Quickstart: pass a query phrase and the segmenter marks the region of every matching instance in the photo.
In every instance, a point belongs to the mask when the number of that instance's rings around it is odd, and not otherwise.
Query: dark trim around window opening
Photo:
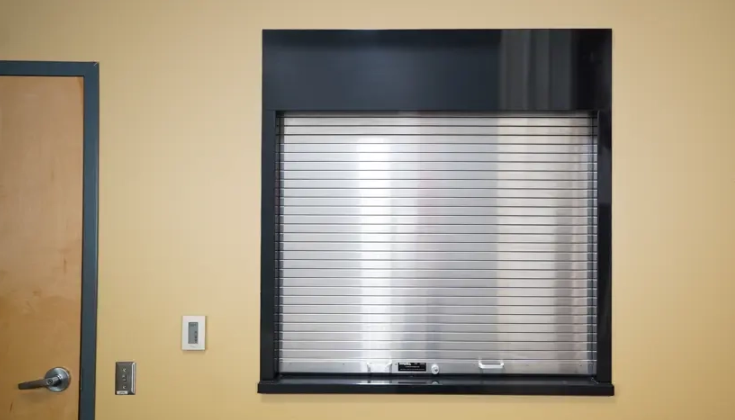
[[[262,161],[261,236],[261,316],[259,393],[286,394],[310,393],[315,394],[459,394],[612,396],[615,392],[612,383],[611,321],[612,125],[612,31],[608,29],[532,29],[530,30],[267,30],[263,32]],[[279,149],[278,117],[282,112],[326,112],[330,111],[393,112],[555,112],[584,111],[597,116],[598,136],[597,196],[598,248],[596,374],[592,376],[515,376],[393,377],[342,375],[286,375],[278,373],[278,279]]]

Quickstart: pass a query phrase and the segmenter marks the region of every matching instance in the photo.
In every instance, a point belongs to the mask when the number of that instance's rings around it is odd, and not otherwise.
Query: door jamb
[[[99,169],[99,64],[95,62],[8,61],[0,61],[0,76],[36,76],[59,77],[81,77],[83,81],[83,192],[82,270],[80,363],[79,382],[79,420],[95,420],[95,394],[98,278],[98,191]]]

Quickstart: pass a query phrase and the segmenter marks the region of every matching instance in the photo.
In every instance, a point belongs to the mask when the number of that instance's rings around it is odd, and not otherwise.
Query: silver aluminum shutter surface
[[[529,114],[456,115],[454,114],[286,114],[282,120],[280,155],[279,264],[280,286],[278,359],[281,373],[375,373],[412,374],[436,364],[441,374],[593,374],[595,369],[596,235],[596,151],[594,119],[586,114]]]

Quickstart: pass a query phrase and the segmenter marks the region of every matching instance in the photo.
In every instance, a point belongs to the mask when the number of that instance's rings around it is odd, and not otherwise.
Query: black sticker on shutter
[[[419,363],[413,362],[415,363],[398,363],[398,371],[401,372],[426,372],[426,363]]]

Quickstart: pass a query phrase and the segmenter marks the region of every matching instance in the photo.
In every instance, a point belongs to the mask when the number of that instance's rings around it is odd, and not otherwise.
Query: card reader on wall
[[[183,316],[182,325],[182,350],[202,351],[205,350],[205,316]]]

